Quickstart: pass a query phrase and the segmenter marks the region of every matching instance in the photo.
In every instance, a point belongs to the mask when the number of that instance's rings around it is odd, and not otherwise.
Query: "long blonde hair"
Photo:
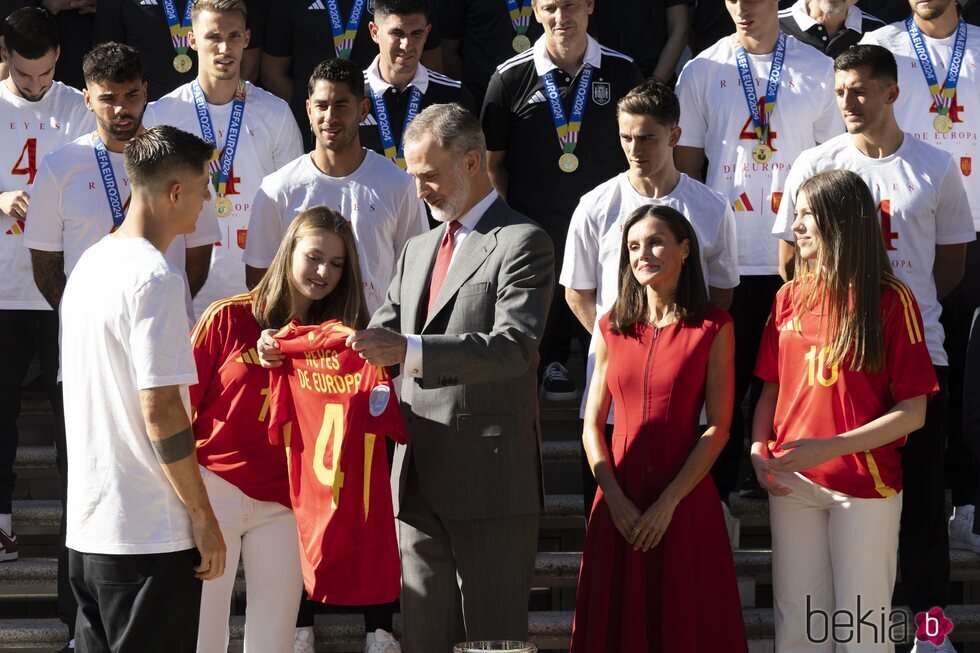
[[[800,186],[797,195],[805,194],[823,245],[817,260],[804,260],[797,249],[795,255],[796,283],[802,284],[794,296],[794,313],[820,306],[821,320],[825,320],[829,352],[827,366],[840,365],[848,353],[853,353],[850,365],[851,371],[878,372],[884,367],[884,340],[880,310],[881,285],[888,280],[894,279],[883,241],[873,196],[864,181],[855,173],[844,170],[834,170],[815,174]]]
[[[368,315],[361,281],[356,243],[349,222],[340,214],[325,206],[316,206],[307,209],[297,215],[288,228],[271,265],[253,291],[253,316],[263,329],[277,329],[286,325],[295,314],[295,308],[292,303],[290,290],[293,254],[299,241],[305,237],[321,231],[327,231],[338,235],[345,244],[345,261],[341,278],[336,288],[324,298],[313,302],[308,318],[309,324],[317,324],[329,319],[339,319],[349,328],[360,329],[367,325]]]

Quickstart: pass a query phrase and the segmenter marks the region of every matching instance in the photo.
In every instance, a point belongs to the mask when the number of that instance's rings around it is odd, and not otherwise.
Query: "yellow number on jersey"
[[[820,383],[823,387],[830,387],[837,381],[839,374],[839,369],[837,364],[833,365],[830,370],[830,377],[826,376],[826,356],[829,351],[829,347],[823,347],[818,354],[816,346],[811,346],[809,351],[804,357],[808,364],[808,368],[807,373],[809,386],[814,386],[815,381]]]
[[[344,438],[344,413],[342,404],[333,403],[324,405],[324,418],[316,439],[314,455],[314,472],[321,485],[332,487],[332,508],[338,509],[340,500],[340,491],[344,484],[344,474],[339,468]],[[362,496],[365,521],[368,517],[370,504],[370,485],[374,448],[377,436],[370,433],[364,433],[364,467]],[[324,461],[329,450],[330,462],[329,468]]]

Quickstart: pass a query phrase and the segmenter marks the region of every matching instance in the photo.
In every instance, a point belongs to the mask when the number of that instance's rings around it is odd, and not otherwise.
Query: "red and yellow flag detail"
[[[6,231],[6,235],[22,235],[24,231],[25,227],[25,220],[16,219],[11,226],[11,228]]]
[[[733,209],[737,212],[751,212],[755,210],[752,205],[747,194],[744,191],[733,203]]]

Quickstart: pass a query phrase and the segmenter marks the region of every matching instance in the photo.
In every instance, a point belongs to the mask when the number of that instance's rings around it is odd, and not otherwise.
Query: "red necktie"
[[[461,226],[459,220],[455,220],[447,224],[446,232],[441,242],[431,274],[427,310],[427,316],[431,313],[440,289],[444,281],[450,265],[455,244],[455,235]]]

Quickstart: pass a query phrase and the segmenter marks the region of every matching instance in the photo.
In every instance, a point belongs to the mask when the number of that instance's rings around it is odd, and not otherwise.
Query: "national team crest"
[[[240,249],[244,250],[246,246],[247,234],[247,229],[238,229],[237,232],[237,244]]]
[[[369,399],[369,412],[374,417],[380,416],[385,410],[388,404],[391,394],[389,386],[378,385],[371,391]]]
[[[781,202],[783,196],[783,192],[776,191],[771,194],[771,207],[773,214],[778,213]]]
[[[963,176],[970,176],[972,169],[972,164],[971,157],[961,157],[960,164],[961,172]]]
[[[607,82],[594,82],[592,85],[592,98],[594,103],[600,106],[603,106],[609,103],[611,99],[611,85]]]

